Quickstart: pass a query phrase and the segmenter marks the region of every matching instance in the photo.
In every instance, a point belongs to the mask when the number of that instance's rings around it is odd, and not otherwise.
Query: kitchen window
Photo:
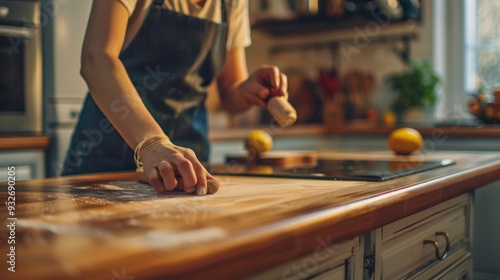
[[[465,86],[466,92],[470,92],[478,86],[478,82],[484,83],[491,90],[495,87],[500,85],[500,18],[497,14],[500,9],[500,1],[496,0],[466,0],[464,5],[465,25],[465,44],[464,48],[465,54],[465,62],[464,66],[465,72]]]
[[[453,121],[458,126],[465,124],[462,120],[474,119],[466,105],[470,94],[477,90],[481,83],[487,87],[487,92],[491,93],[495,87],[500,86],[500,28],[500,17],[495,16],[500,7],[500,0],[449,0],[439,1],[431,0],[432,5],[433,31],[433,61],[437,71],[443,76],[444,82],[443,94],[436,110],[437,119]]]

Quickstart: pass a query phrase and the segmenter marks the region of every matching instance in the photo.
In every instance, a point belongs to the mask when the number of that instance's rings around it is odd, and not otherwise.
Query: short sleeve
[[[251,45],[251,31],[249,18],[248,5],[248,0],[230,0],[227,2],[230,7],[229,26],[227,47],[229,50],[236,48],[247,47]]]
[[[117,0],[125,6],[129,13],[129,15],[130,17],[133,13],[137,4],[137,2],[140,0]]]

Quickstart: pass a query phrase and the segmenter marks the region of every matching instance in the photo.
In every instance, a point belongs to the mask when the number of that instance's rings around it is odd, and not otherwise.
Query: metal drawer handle
[[[447,257],[450,247],[450,243],[449,236],[447,233],[443,232],[436,232],[435,235],[438,236],[442,236],[445,238],[446,242],[445,250],[444,251],[442,255],[440,254],[439,249],[439,245],[437,241],[429,240],[424,240],[424,245],[427,244],[429,244],[433,246],[435,250],[435,255],[437,260],[443,260]]]

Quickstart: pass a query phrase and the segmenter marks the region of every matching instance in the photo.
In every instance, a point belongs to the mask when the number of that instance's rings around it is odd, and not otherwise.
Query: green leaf
[[[442,82],[441,77],[435,72],[431,63],[426,60],[420,60],[413,62],[409,69],[403,72],[391,74],[387,77],[387,81],[398,96],[391,106],[394,112],[399,113],[404,111],[412,107],[420,107],[433,106],[437,100],[437,92]]]

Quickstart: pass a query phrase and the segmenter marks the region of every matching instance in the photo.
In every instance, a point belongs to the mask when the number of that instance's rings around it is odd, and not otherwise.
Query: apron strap
[[[221,22],[224,23],[228,23],[227,16],[226,5],[224,0],[221,0],[221,8],[222,12],[221,16],[222,14]],[[231,1],[235,1],[233,0],[228,0]]]
[[[225,2],[224,0],[221,0],[221,7],[222,17],[221,19],[222,23],[228,23],[227,16],[227,11],[226,7]],[[154,5],[161,7],[163,6],[164,0],[154,0]],[[228,0],[231,1],[235,1],[233,0]]]

